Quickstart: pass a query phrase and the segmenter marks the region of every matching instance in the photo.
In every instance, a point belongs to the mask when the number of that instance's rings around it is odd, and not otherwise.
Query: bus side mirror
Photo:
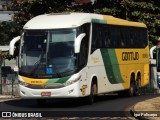
[[[81,42],[83,38],[84,38],[86,34],[85,33],[81,33],[76,39],[75,41],[74,48],[75,53],[79,53],[80,51]]]
[[[9,48],[9,53],[10,55],[14,55],[15,44],[19,39],[20,41],[20,36],[16,36],[18,37],[13,38],[10,43]]]

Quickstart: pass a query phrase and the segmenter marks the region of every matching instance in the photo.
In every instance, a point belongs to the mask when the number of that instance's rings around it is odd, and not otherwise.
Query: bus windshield
[[[35,30],[25,31],[21,41],[21,45],[19,57],[19,70],[20,74],[31,76],[29,77],[43,78],[55,76],[55,75],[59,77],[63,73],[69,72],[75,70],[75,60],[76,58],[74,52],[74,42],[76,38],[76,29],[65,29],[63,30],[53,30],[45,31]]]

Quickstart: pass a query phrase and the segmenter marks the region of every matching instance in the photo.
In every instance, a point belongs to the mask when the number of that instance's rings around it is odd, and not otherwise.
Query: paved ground
[[[140,102],[134,105],[132,109],[131,108],[132,112],[133,116],[134,116],[139,119],[144,118],[142,119],[153,120],[160,120],[160,97],[156,97],[156,98],[151,99]]]
[[[137,119],[152,120],[160,120],[160,97],[156,97],[156,98],[151,99],[140,102],[139,102],[132,107],[131,110],[132,115]],[[16,98],[18,98],[14,96],[0,95],[0,102],[11,100]],[[71,119],[75,120],[74,118]],[[103,119],[105,119],[104,117]],[[131,119],[133,119],[132,117]]]

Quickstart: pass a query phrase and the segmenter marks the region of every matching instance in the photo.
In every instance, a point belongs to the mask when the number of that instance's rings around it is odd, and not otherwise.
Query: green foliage
[[[23,27],[23,26],[27,21],[35,16],[42,14],[53,13],[67,12],[71,12],[71,11],[73,12],[77,10],[78,8],[78,11],[82,11],[78,7],[74,9],[73,8],[72,10],[73,6],[71,6],[71,0],[25,0],[18,2],[16,0],[14,1],[13,2],[10,7],[12,9],[14,9],[19,10],[15,13],[14,20],[16,23],[19,31],[21,31]]]
[[[11,9],[17,10],[17,11],[14,16],[14,20],[16,28],[15,29],[20,34],[22,31],[23,26],[27,21],[35,16],[42,14],[49,13],[70,12],[91,12],[110,15],[124,19],[130,20],[133,21],[143,22],[147,25],[148,29],[150,44],[151,46],[155,44],[157,40],[160,35],[160,7],[160,1],[158,0],[97,0],[97,1],[94,5],[88,4],[80,6],[73,6],[72,3],[75,0],[23,0],[19,2],[16,1],[18,0],[13,0],[12,4],[10,6]],[[7,33],[0,33],[4,40],[5,39],[7,39],[6,34]],[[5,44],[5,40],[4,41]]]
[[[160,1],[158,0],[98,0],[97,4],[95,6],[95,13],[106,14],[112,15],[116,17],[121,17],[119,18],[127,19],[133,21],[142,22],[146,24],[148,29],[149,36],[150,46],[152,46],[157,43],[158,38],[160,35]]]
[[[19,33],[16,32],[16,30],[17,32],[16,27],[14,22],[8,22],[4,21],[6,22],[1,22],[0,25],[0,45],[9,45],[10,42],[13,38],[14,37],[18,35]],[[17,56],[15,55],[16,56],[6,55],[8,54],[4,55],[5,58],[9,60],[14,58]]]
[[[15,22],[3,22],[1,23],[0,24],[0,45],[8,45],[9,44],[11,39],[15,36],[17,35],[15,31],[16,31],[16,27],[14,23]]]

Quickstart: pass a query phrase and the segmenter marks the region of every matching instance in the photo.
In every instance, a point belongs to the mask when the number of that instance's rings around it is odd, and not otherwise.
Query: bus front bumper
[[[77,82],[73,84],[71,84],[71,85],[60,88],[54,89],[33,89],[20,85],[19,84],[20,92],[20,97],[23,98],[65,98],[80,97],[82,94],[81,90],[79,86],[79,83]],[[46,93],[48,94],[43,94]]]

